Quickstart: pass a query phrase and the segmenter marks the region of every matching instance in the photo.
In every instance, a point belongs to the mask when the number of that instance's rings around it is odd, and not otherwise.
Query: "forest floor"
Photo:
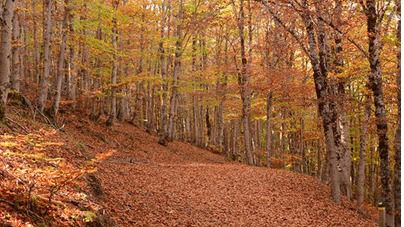
[[[33,122],[31,113],[18,107],[13,107],[9,112],[9,123],[0,127],[0,226],[24,226],[44,224],[51,226],[73,225],[78,226],[91,225],[96,226],[95,219],[100,226],[296,226],[376,226],[377,221],[372,211],[360,209],[352,203],[345,200],[339,206],[331,201],[329,187],[316,178],[284,170],[253,167],[225,160],[223,156],[180,142],[172,142],[167,147],[159,146],[156,137],[128,123],[117,123],[113,128],[107,128],[102,120],[98,122],[92,122],[80,112],[71,112],[62,116],[64,126],[62,130],[56,130],[44,123],[39,123],[40,116],[36,116],[37,120]],[[52,192],[52,188],[58,188],[50,201],[46,200]],[[42,155],[31,157],[37,153]]]

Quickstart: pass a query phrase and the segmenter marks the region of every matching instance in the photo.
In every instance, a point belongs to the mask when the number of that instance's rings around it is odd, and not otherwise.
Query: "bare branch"
[[[330,22],[326,20],[321,16],[318,16],[318,19],[322,21],[337,32],[342,35],[351,43],[367,58],[368,56],[368,52],[359,44],[356,41],[349,37],[344,34],[346,33],[344,33],[331,22]]]
[[[271,8],[268,4],[268,0],[264,0],[260,1],[262,2],[267,10],[278,23],[293,37],[300,46],[307,56],[309,56],[308,50],[299,38],[299,37],[292,29],[287,26],[286,25],[280,18]]]

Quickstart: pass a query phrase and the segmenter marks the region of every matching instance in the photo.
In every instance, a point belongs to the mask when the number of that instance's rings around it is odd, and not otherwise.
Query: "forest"
[[[82,0],[0,0],[0,218],[0,226],[173,226],[178,218],[180,226],[378,226],[401,226],[401,0]],[[189,192],[202,190],[189,182],[213,179],[217,187],[239,181],[243,186],[234,191],[234,197],[249,203],[255,202],[254,208],[239,208],[248,214],[255,208],[259,214],[254,222],[238,219],[233,211],[224,212],[219,219],[201,211],[220,204],[227,209],[237,209],[225,201],[211,201],[188,217],[186,211],[174,208],[177,201],[155,199],[162,194],[155,187],[165,188],[166,176],[181,182],[170,186]],[[280,190],[287,204],[289,194],[308,188],[306,193],[321,188],[317,195],[332,206],[337,222],[305,222],[306,216],[299,216],[283,225],[271,216],[272,204],[261,195]],[[114,200],[124,203],[133,200],[128,216],[120,216]],[[97,191],[90,196],[86,194],[84,188],[98,188],[102,181],[104,195],[97,199]],[[146,210],[160,203],[173,213],[165,214]],[[135,202],[144,194],[129,196],[135,187],[148,195],[142,203]],[[185,203],[198,207],[193,194],[184,198]],[[212,188],[212,197],[224,192]],[[101,209],[112,217],[103,219]],[[122,201],[117,199],[117,194],[127,196]],[[322,219],[317,212],[313,220]],[[79,194],[91,197],[81,200]]]

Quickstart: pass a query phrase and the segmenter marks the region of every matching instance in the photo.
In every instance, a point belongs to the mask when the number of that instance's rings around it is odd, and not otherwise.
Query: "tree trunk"
[[[333,114],[330,110],[330,101],[327,97],[330,90],[327,81],[327,73],[328,73],[326,56],[327,56],[326,38],[324,30],[324,24],[319,21],[318,28],[319,31],[317,35],[318,41],[318,47],[317,44],[314,27],[314,23],[308,11],[307,13],[303,14],[303,19],[305,23],[309,47],[309,56],[312,66],[316,92],[318,103],[318,112],[322,120],[325,139],[329,167],[329,171],[331,183],[331,191],[333,200],[339,204],[341,200],[341,196],[338,178],[337,157],[335,139],[332,127],[333,123],[331,118]],[[308,9],[308,5],[307,0],[304,0],[303,5]]]
[[[272,149],[271,151],[272,141],[272,124],[271,120],[272,112],[272,92],[271,90],[268,94],[267,99],[267,109],[266,120],[267,118],[266,127],[266,153],[267,163],[267,167],[271,168],[271,157]]]
[[[178,4],[179,4],[179,10],[176,23],[177,23],[176,34],[175,56],[174,63],[173,81],[172,88],[170,104],[169,126],[168,135],[170,141],[174,138],[175,126],[175,119],[177,114],[178,98],[178,81],[181,68],[182,45],[182,38],[183,9],[184,1],[180,0]]]
[[[192,97],[192,111],[193,115],[192,119],[193,123],[192,140],[193,144],[197,146],[200,146],[199,135],[198,136],[199,131],[198,122],[198,106],[196,92],[196,86],[198,85],[193,85],[193,89],[194,93]],[[197,48],[197,42],[196,37],[197,36],[193,35],[192,40],[192,69],[191,69],[193,74],[196,74],[197,66],[197,60],[196,56]]]
[[[378,139],[378,149],[380,160],[380,169],[382,188],[381,201],[386,208],[386,220],[388,226],[393,226],[394,219],[393,218],[393,210],[391,198],[389,158],[389,147],[387,134],[388,128],[386,116],[386,110],[384,102],[384,97],[382,76],[380,58],[380,31],[381,27],[379,14],[376,8],[376,0],[367,0],[366,3],[367,27],[368,31],[368,50],[369,54],[368,59],[370,67],[369,82],[374,98],[375,114]]]
[[[90,115],[90,119],[95,122],[98,121],[98,120],[102,113],[101,107],[100,106],[101,98],[96,95],[93,95],[95,96],[91,98],[92,102],[91,107],[92,105],[92,110]],[[94,90],[98,89],[102,83],[101,67],[102,67],[101,59],[98,55],[95,60],[95,64],[96,70],[93,85]],[[101,41],[102,39],[102,31],[100,17],[100,13],[98,13],[98,25],[96,33],[96,39]]]
[[[330,106],[336,108],[332,110],[336,124],[333,127],[336,146],[339,158],[338,165],[340,169],[339,176],[340,183],[349,200],[352,196],[351,169],[351,164],[352,160],[351,155],[351,149],[349,141],[349,126],[344,105],[346,102],[345,87],[345,83],[344,79],[332,77],[331,80],[330,89],[335,89],[335,96],[331,97],[333,104]],[[342,54],[343,50],[342,45],[342,39],[343,37],[341,33],[335,31],[334,34],[335,49],[334,64],[334,71],[337,76],[343,72],[344,63]],[[337,29],[340,29],[342,23],[341,19],[342,15],[342,0],[335,0],[336,5],[334,15],[334,24]],[[319,15],[322,12],[318,11]]]
[[[300,171],[304,174],[307,169],[306,160],[305,145],[304,134],[305,126],[305,122],[303,117],[300,117],[300,126],[299,143],[299,148],[301,156],[301,166]],[[307,171],[306,173],[311,174],[311,173]]]
[[[204,148],[206,145],[206,143],[205,138],[206,140],[205,133],[205,124],[204,113],[205,115],[204,109],[204,105],[202,104],[200,106],[199,104],[198,115],[197,119],[199,120],[199,129],[198,136],[199,134],[200,147]]]
[[[394,210],[395,222],[396,226],[401,226],[401,4],[400,0],[396,0],[396,10],[399,19],[397,23],[397,29],[396,33],[397,43],[397,69],[396,78],[398,91],[397,92],[398,121],[398,124],[396,130],[394,142],[395,153],[394,158],[394,183],[393,181],[394,189],[394,206],[395,212]]]
[[[244,140],[244,146],[247,164],[254,165],[252,146],[251,142],[250,123],[251,96],[251,92],[249,87],[249,83],[250,79],[248,73],[248,66],[246,50],[245,42],[244,25],[245,14],[244,13],[244,0],[240,0],[240,10],[238,20],[237,22],[239,31],[241,64],[241,68],[238,73],[238,81],[240,88],[240,93],[242,101],[242,117]]]
[[[1,97],[0,104],[0,122],[3,122],[5,120],[6,104],[10,79],[11,65],[11,54],[12,47],[11,43],[12,35],[12,20],[14,12],[15,0],[6,0],[2,6],[2,13],[1,17],[2,21],[1,28],[0,65],[0,99]]]
[[[117,115],[116,110],[117,112],[117,105],[116,88],[118,69],[118,30],[117,15],[117,11],[119,3],[119,0],[113,0],[114,15],[112,19],[112,35],[113,57],[113,61],[111,77],[111,93],[110,100],[111,98],[110,114],[108,119],[106,123],[109,127],[113,125]]]
[[[359,159],[358,177],[357,188],[357,194],[358,192],[357,200],[357,204],[360,205],[364,202],[365,176],[366,155],[368,135],[368,130],[369,120],[371,112],[371,100],[370,96],[367,96],[365,102],[366,103],[365,108],[365,112],[363,120],[361,124],[360,144]]]
[[[206,120],[207,136],[208,141],[207,142],[208,145],[211,144],[211,140],[212,130],[210,116],[209,110],[209,106],[207,106],[206,111],[205,120]]]
[[[68,99],[73,101],[73,107],[75,106],[76,98],[77,78],[76,56],[77,56],[75,48],[75,44],[71,43],[69,45],[69,57],[67,77],[67,93]],[[74,14],[70,10],[69,19],[69,34],[72,35],[75,33],[73,23],[74,18]]]
[[[42,113],[44,111],[46,104],[48,93],[49,85],[49,81],[50,63],[51,65],[50,58],[51,52],[50,48],[52,31],[52,16],[53,0],[44,0],[44,15],[45,13],[44,22],[44,47],[43,70],[43,74],[41,78],[40,85],[40,94],[38,99],[39,109]]]
[[[154,119],[154,96],[155,88],[153,84],[152,86],[150,82],[149,81],[147,85],[148,89],[148,107],[147,111],[148,111],[147,125],[147,129],[148,133],[153,133],[154,131],[155,126]]]
[[[168,141],[167,140],[168,135],[167,134],[167,108],[168,84],[166,76],[166,60],[164,44],[164,40],[165,36],[164,32],[166,28],[166,8],[165,3],[166,5],[166,0],[162,0],[161,12],[161,16],[160,39],[161,39],[159,44],[160,64],[160,72],[162,80],[162,97],[160,117],[159,142],[158,140],[159,145],[160,144],[166,146]]]
[[[40,50],[38,43],[37,28],[36,1],[37,0],[32,0],[31,4],[32,6],[32,12],[33,32],[33,51],[32,55],[33,59],[33,65],[34,71],[33,80],[37,83],[41,82],[40,81],[40,72],[39,68]]]
[[[59,56],[58,66],[57,70],[56,87],[56,95],[53,106],[52,115],[53,118],[56,119],[58,114],[60,101],[61,99],[62,88],[62,84],[64,76],[65,54],[67,35],[68,23],[68,19],[70,12],[69,0],[64,0],[64,13],[61,32],[62,32],[61,37],[60,49]]]
[[[224,125],[223,134],[223,150],[228,160],[231,160],[233,155],[232,154],[230,147],[230,131],[231,131],[229,126]]]
[[[21,69],[20,64],[21,66],[21,58],[20,47],[21,45],[19,41],[20,41],[20,16],[16,13],[14,13],[13,22],[12,35],[12,39],[14,43],[18,43],[12,47],[12,67],[11,71],[12,71],[10,76],[11,86],[12,90],[19,92],[20,88],[20,83]]]
[[[238,120],[233,120],[233,124],[232,147],[232,152],[233,158],[239,157],[239,149],[240,145],[239,140],[239,135],[240,131],[239,122]]]

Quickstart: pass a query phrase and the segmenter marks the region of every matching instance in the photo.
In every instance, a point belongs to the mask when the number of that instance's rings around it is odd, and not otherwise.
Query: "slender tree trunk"
[[[197,101],[198,97],[196,95],[196,86],[198,85],[193,85],[193,89],[194,93],[192,97],[192,111],[193,115],[192,119],[193,123],[192,141],[194,145],[199,146],[200,146],[199,135],[198,136],[199,131],[198,122],[198,105]],[[197,60],[196,56],[197,48],[197,42],[196,35],[193,35],[192,40],[192,69],[191,69],[193,74],[196,74],[197,68]]]
[[[154,132],[155,125],[154,120],[154,97],[155,87],[149,81],[147,85],[148,93],[148,107],[147,111],[148,111],[147,125],[147,129],[148,133],[150,133]]]
[[[101,98],[96,95],[93,95],[95,96],[91,98],[92,102],[91,106],[92,110],[91,109],[90,119],[95,122],[97,122],[102,113],[102,111],[100,107]],[[99,88],[100,86],[102,78],[101,72],[102,62],[101,64],[101,59],[98,55],[95,60],[95,65],[96,69],[95,76],[93,84],[93,89],[95,90]],[[96,39],[101,41],[102,39],[102,33],[100,13],[98,13],[98,25],[96,33]]]
[[[184,2],[183,0],[179,0],[179,10],[178,15],[176,21],[177,25],[176,32],[176,37],[175,54],[174,65],[173,80],[171,96],[170,105],[169,126],[168,135],[170,140],[174,139],[175,125],[175,119],[177,115],[178,97],[178,84],[179,76],[181,68],[182,44],[182,36],[183,10]]]
[[[245,17],[244,10],[244,0],[240,0],[240,6],[239,15],[235,15],[238,17],[237,25],[238,23],[239,36],[240,42],[241,68],[238,73],[238,81],[240,88],[240,93],[242,101],[242,117],[244,140],[244,146],[247,164],[254,165],[252,146],[251,142],[250,121],[251,97],[251,92],[249,86],[249,81],[250,79],[248,73],[248,66],[246,50],[244,28],[245,24],[244,21]]]
[[[29,63],[28,56],[28,43],[27,30],[28,32],[27,23],[28,19],[27,18],[27,12],[22,12],[24,13],[21,13],[19,21],[21,22],[19,23],[20,29],[20,37],[19,41],[21,45],[20,46],[20,52],[19,56],[20,58],[19,63],[20,73],[20,77],[18,83],[18,91],[20,91],[21,87],[21,83],[24,79],[24,81],[28,81],[32,78],[27,77],[31,74],[30,73],[31,67],[28,67]],[[27,3],[26,4],[25,8],[28,8]]]
[[[371,100],[370,95],[366,97],[365,113],[364,118],[361,124],[360,144],[359,159],[357,190],[358,195],[357,200],[358,205],[362,205],[364,201],[365,177],[366,152],[367,149],[368,131],[369,120],[371,112]]]
[[[197,119],[199,120],[199,130],[200,130],[198,134],[199,135],[200,147],[204,148],[206,145],[205,128],[205,124],[204,114],[205,114],[204,110],[204,106],[205,105],[201,104],[198,109],[198,115]]]
[[[220,153],[223,150],[225,122],[224,119],[224,113],[225,109],[224,107],[224,103],[226,99],[226,94],[228,79],[228,74],[227,72],[223,72],[223,76],[218,83],[219,87],[219,96],[218,119],[218,139],[217,139]],[[225,40],[224,49],[224,57],[223,64],[226,65],[228,64],[228,39]],[[230,137],[230,130],[228,130],[226,135],[229,139]],[[229,141],[227,141],[227,145],[229,145]],[[218,56],[219,60],[221,56]],[[226,36],[228,35],[226,31]]]
[[[56,119],[58,114],[61,97],[62,89],[62,84],[64,76],[65,56],[66,43],[67,39],[68,19],[70,12],[69,0],[64,0],[64,13],[61,32],[62,32],[61,37],[60,49],[59,56],[58,66],[57,70],[56,87],[56,95],[53,106],[52,114],[53,118],[55,118]]]
[[[110,114],[108,119],[106,123],[109,127],[113,125],[117,115],[116,110],[117,112],[117,106],[116,87],[118,72],[118,29],[117,16],[117,11],[119,3],[119,0],[113,0],[114,15],[112,19],[112,35],[113,57],[113,61],[111,77],[111,93],[110,100],[111,98]]]
[[[397,23],[397,29],[396,33],[397,43],[397,69],[396,78],[398,91],[397,92],[398,121],[398,123],[395,134],[394,145],[395,150],[394,161],[394,187],[394,204],[395,214],[394,212],[396,226],[401,226],[401,4],[400,0],[396,0],[396,10],[399,19]]]
[[[272,112],[272,92],[271,90],[268,94],[267,99],[267,112],[266,119],[267,117],[266,126],[266,149],[267,167],[271,167],[271,157],[272,149],[271,151],[272,141],[272,124],[271,120]]]
[[[206,109],[206,113],[205,118],[206,122],[207,134],[207,139],[208,139],[207,143],[208,145],[211,144],[211,139],[212,131],[211,122],[210,115],[209,106],[207,106]]]
[[[233,120],[233,129],[232,150],[233,158],[235,158],[239,156],[239,149],[240,145],[239,138],[240,129],[239,125],[239,121],[236,119],[237,120]]]
[[[12,71],[10,76],[11,86],[12,90],[19,92],[20,88],[21,66],[21,50],[20,45],[21,47],[20,40],[20,15],[14,12],[12,34],[12,39],[15,44],[12,48]]]
[[[77,92],[77,66],[76,61],[77,56],[74,44],[72,42],[69,46],[69,53],[68,74],[68,78],[67,82],[68,98],[73,101],[73,105],[71,106],[75,107]],[[74,30],[73,22],[74,18],[74,14],[70,11],[69,18],[69,34],[73,35],[75,31]]]
[[[32,0],[31,5],[32,3],[32,12],[33,32],[33,53],[32,51],[33,57],[33,65],[34,71],[33,80],[37,83],[41,82],[40,81],[40,76],[39,63],[40,55],[39,51],[40,49],[38,43],[37,28],[36,1],[37,0]]]
[[[230,127],[225,124],[224,126],[223,133],[223,150],[228,160],[231,160],[233,155],[232,154],[230,147],[230,131]]]
[[[120,89],[121,93],[121,95],[119,99],[119,105],[117,117],[120,121],[124,121],[128,119],[129,113],[129,105],[128,103],[129,89],[127,85],[123,85]],[[121,57],[118,58],[119,63],[118,68],[119,68],[118,72],[118,76],[122,82],[126,79],[124,77],[128,76],[128,69],[127,71],[128,66],[124,64],[123,63],[121,59],[123,58]],[[118,38],[119,40],[119,51],[124,51],[123,42],[123,36],[120,34]],[[141,55],[143,55],[143,50],[141,47]],[[126,1],[123,1],[124,6]],[[142,33],[143,35],[143,30]]]
[[[44,111],[46,104],[48,94],[49,86],[49,77],[51,64],[51,60],[50,58],[51,52],[50,48],[52,32],[52,10],[54,1],[52,0],[44,0],[44,16],[45,14],[44,21],[44,47],[43,70],[43,74],[41,78],[40,85],[40,94],[38,99],[39,109],[42,113]]]
[[[305,149],[304,131],[305,129],[305,122],[303,117],[300,117],[300,126],[299,143],[299,148],[301,156],[301,169],[300,171],[304,174],[307,169],[307,163]],[[311,173],[307,171],[306,173],[311,174]]]
[[[166,67],[167,67],[164,44],[165,32],[164,32],[166,28],[166,19],[167,21],[166,14],[166,0],[162,0],[161,13],[161,18],[160,39],[161,39],[159,44],[160,64],[160,68],[161,66],[160,72],[162,80],[162,97],[160,117],[160,122],[159,139],[158,143],[162,145],[166,146],[168,141],[167,140],[168,135],[167,134],[167,107],[168,85],[166,73]]]
[[[88,92],[90,88],[89,79],[90,81],[89,70],[89,57],[87,44],[84,40],[80,40],[79,45],[78,57],[80,57],[80,64],[78,64],[79,68],[77,75],[77,81],[76,96],[80,97],[77,101],[73,106],[75,109],[77,105],[83,108],[87,109],[88,105],[88,99],[82,96],[87,90]],[[87,20],[88,16],[86,12],[88,11],[87,1],[83,1],[82,10],[80,16],[80,21],[84,23],[81,29],[81,36],[86,37],[89,31],[88,26],[85,21]]]
[[[10,79],[11,65],[11,54],[12,47],[11,43],[12,37],[12,20],[14,12],[15,0],[7,0],[3,2],[1,14],[2,12],[1,18],[2,20],[1,26],[0,61],[0,99],[1,97],[0,104],[0,122],[3,122],[5,119],[6,108],[6,104]]]

